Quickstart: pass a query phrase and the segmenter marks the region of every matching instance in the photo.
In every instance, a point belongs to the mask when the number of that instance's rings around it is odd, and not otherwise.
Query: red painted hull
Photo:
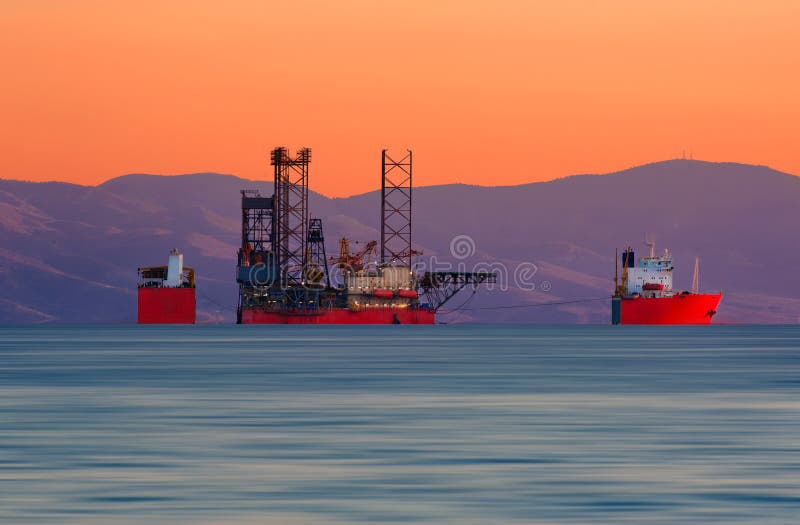
[[[246,308],[241,311],[241,324],[248,324],[435,324],[435,312],[422,308],[371,308],[355,311],[343,308],[320,311],[316,313],[294,312],[286,312]]]
[[[143,287],[138,289],[138,324],[194,324],[196,319],[195,288],[175,288]]]
[[[722,294],[682,294],[664,298],[621,298],[620,303],[620,324],[642,324],[665,325],[700,324],[710,324],[713,317],[722,298]]]

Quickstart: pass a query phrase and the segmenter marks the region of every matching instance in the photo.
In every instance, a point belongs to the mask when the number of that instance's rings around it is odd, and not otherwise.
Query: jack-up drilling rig
[[[338,278],[335,283],[328,269],[321,218],[309,219],[308,200],[308,181],[311,153],[309,149],[301,149],[293,156],[284,148],[276,148],[271,152],[274,180],[274,196],[264,197],[252,190],[241,191],[242,213],[241,247],[238,254],[237,281],[239,285],[238,323],[247,324],[434,324],[437,310],[464,287],[496,282],[493,272],[428,272],[418,276],[412,269],[412,259],[421,253],[411,248],[412,156],[411,150],[397,161],[382,151],[381,236],[378,261],[373,265],[369,258],[377,250],[377,241],[366,242],[359,251],[350,253],[350,239],[341,239],[339,257],[331,259]]]

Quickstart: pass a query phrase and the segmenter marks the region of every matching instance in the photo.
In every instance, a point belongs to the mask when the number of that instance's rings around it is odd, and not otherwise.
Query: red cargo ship
[[[183,255],[175,249],[170,252],[168,266],[145,267],[138,269],[139,278],[138,293],[138,324],[195,324],[195,294],[194,269],[183,267]]]
[[[622,255],[622,281],[618,281],[619,271],[617,270],[615,295],[612,299],[612,324],[709,324],[716,313],[722,297],[722,293],[700,293],[698,289],[698,260],[695,260],[694,276],[691,291],[674,292],[672,280],[673,260],[667,249],[662,256],[655,256],[655,247],[653,242],[649,242],[650,256],[641,258],[636,266],[633,249],[627,248]]]

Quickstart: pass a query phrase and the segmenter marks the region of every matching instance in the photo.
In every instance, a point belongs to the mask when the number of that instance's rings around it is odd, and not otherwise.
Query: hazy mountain
[[[800,178],[759,166],[674,160],[646,165],[607,175],[580,175],[542,183],[508,187],[449,185],[419,188],[414,191],[414,240],[425,252],[424,260],[470,269],[477,264],[505,264],[511,282],[507,290],[481,291],[458,312],[441,315],[442,321],[529,322],[608,322],[608,301],[592,301],[527,308],[497,308],[535,302],[561,302],[607,297],[613,285],[614,249],[632,245],[641,255],[645,231],[656,240],[659,251],[668,246],[676,258],[676,287],[688,288],[695,255],[701,259],[701,288],[726,292],[717,322],[798,322],[800,316],[800,280],[793,275],[799,252],[796,229],[800,221]],[[239,189],[256,189],[271,195],[271,184],[215,174],[195,174],[178,176],[126,175],[94,187],[0,180],[0,322],[134,322],[136,267],[165,263],[169,248],[179,247],[198,274],[199,320],[233,322],[236,297],[233,269],[240,230]],[[378,237],[379,204],[377,191],[342,199],[331,199],[311,193],[311,216],[323,217],[329,254],[335,253],[340,235],[369,241]],[[459,235],[474,239],[475,254],[463,260],[450,256],[450,240]],[[514,269],[531,271],[535,291],[520,289],[513,284]],[[470,293],[454,299],[447,311],[465,302]]]

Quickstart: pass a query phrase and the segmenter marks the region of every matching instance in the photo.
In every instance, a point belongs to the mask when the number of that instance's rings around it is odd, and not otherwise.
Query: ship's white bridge
[[[670,297],[674,295],[673,286],[673,260],[669,250],[665,250],[662,256],[656,256],[653,243],[648,243],[650,247],[650,255],[639,259],[635,265],[634,252],[629,248],[623,253],[622,260],[623,271],[621,288],[624,295],[640,295],[646,297]]]
[[[671,294],[673,290],[673,262],[671,257],[667,251],[662,257],[649,257],[640,259],[637,266],[628,269],[627,282],[627,291],[629,294],[656,295],[664,295]]]

